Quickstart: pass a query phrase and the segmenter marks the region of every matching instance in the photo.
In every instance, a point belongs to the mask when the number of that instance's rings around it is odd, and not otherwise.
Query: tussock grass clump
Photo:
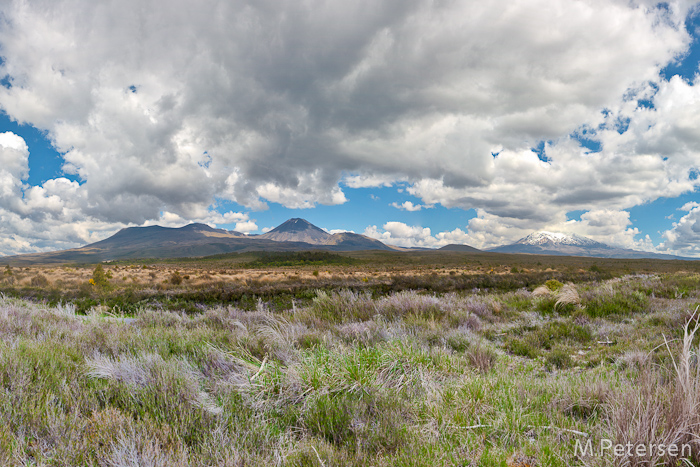
[[[444,306],[442,301],[437,296],[419,294],[412,291],[404,291],[389,296],[379,301],[378,305],[380,313],[388,319],[393,320],[411,316],[439,320],[447,316],[448,312]]]
[[[355,321],[364,321],[373,318],[377,313],[377,306],[368,292],[360,293],[345,289],[337,292],[330,293],[320,290],[316,292],[316,296],[313,300],[311,311],[318,320],[333,323],[339,323]]]
[[[559,310],[563,310],[567,307],[572,306],[577,306],[581,304],[581,300],[575,285],[569,283],[560,288],[556,295],[557,299],[554,306],[555,311]]]
[[[481,372],[484,373],[488,372],[494,368],[497,360],[497,356],[495,352],[485,344],[480,341],[477,344],[472,346],[467,352],[467,356],[469,361],[472,366]]]
[[[328,323],[349,323],[373,320],[378,317],[390,321],[400,321],[406,319],[417,319],[441,321],[447,322],[451,327],[466,326],[474,330],[481,328],[482,320],[493,321],[501,309],[500,303],[492,298],[473,296],[462,297],[452,294],[440,296],[409,291],[398,292],[375,300],[368,292],[360,293],[349,290],[342,290],[335,292],[317,291],[310,308],[302,312],[303,319],[308,323],[322,328]]]

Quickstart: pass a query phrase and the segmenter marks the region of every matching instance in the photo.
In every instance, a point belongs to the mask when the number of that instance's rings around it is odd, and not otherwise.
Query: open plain
[[[433,252],[354,252],[350,253],[300,252],[235,254],[187,260],[139,261],[87,265],[5,266],[0,281],[0,381],[3,393],[0,411],[0,461],[3,465],[110,466],[261,465],[318,466],[344,465],[519,466],[695,465],[700,457],[700,388],[694,334],[700,301],[700,276],[696,262]]]

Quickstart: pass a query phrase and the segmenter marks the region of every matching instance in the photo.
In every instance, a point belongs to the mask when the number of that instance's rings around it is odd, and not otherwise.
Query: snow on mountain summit
[[[517,244],[534,245],[539,246],[548,245],[557,246],[555,245],[586,246],[596,246],[601,245],[600,243],[585,237],[574,234],[568,234],[557,232],[541,231],[537,231],[518,241]]]

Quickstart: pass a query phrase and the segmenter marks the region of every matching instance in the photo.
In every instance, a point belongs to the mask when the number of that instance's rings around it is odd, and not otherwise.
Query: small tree
[[[106,274],[101,264],[98,264],[93,271],[91,282],[94,285],[98,287],[105,287],[109,285],[109,282]]]

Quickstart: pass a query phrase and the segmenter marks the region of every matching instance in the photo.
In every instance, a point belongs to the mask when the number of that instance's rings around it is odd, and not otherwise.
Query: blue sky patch
[[[662,69],[660,74],[664,80],[670,80],[673,76],[678,75],[691,85],[695,77],[699,70],[698,65],[700,62],[700,41],[698,35],[698,31],[700,28],[700,8],[696,7],[691,15],[686,19],[685,24],[686,29],[692,37],[692,42],[688,51],[682,56]]]

